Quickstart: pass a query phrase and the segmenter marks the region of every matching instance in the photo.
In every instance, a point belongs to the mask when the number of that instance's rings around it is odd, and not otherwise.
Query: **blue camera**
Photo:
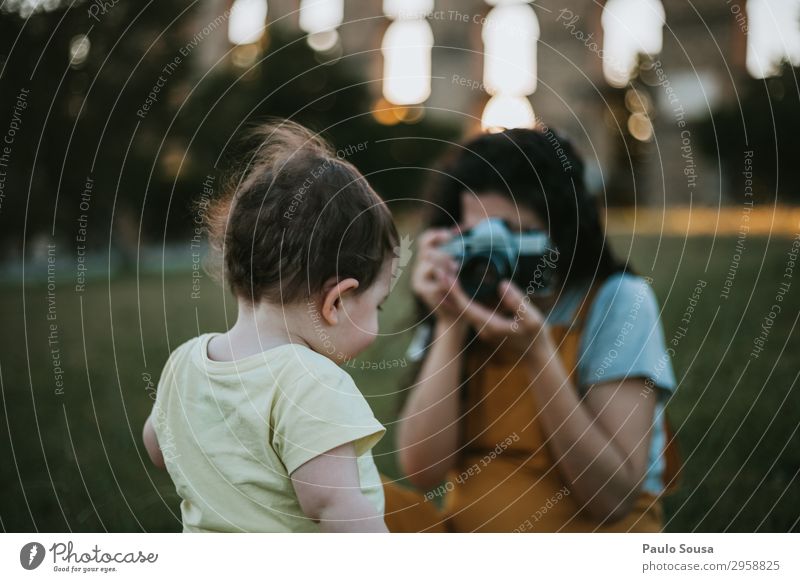
[[[460,262],[459,279],[465,292],[482,303],[492,306],[497,304],[499,298],[497,289],[501,280],[512,280],[528,294],[538,293],[547,294],[551,291],[558,253],[545,232],[537,230],[519,233],[512,232],[500,218],[488,218],[460,236],[449,241],[440,248]]]

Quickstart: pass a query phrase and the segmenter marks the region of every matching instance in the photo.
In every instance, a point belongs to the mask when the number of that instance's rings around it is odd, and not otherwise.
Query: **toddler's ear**
[[[336,325],[339,321],[341,315],[342,303],[342,298],[345,294],[353,291],[359,286],[359,282],[354,278],[350,278],[337,282],[333,280],[324,287],[321,314],[324,320],[330,325]]]

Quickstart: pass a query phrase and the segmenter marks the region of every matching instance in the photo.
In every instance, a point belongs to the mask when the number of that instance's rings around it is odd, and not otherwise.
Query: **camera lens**
[[[541,255],[528,255],[526,256],[520,256],[516,270],[513,278],[515,283],[527,293],[545,295],[551,292],[551,288],[553,275],[553,271],[545,257]]]
[[[471,257],[463,263],[459,277],[465,292],[473,298],[483,303],[492,304],[498,300],[497,288],[500,282],[510,276],[511,271],[506,260],[496,254],[479,254]]]

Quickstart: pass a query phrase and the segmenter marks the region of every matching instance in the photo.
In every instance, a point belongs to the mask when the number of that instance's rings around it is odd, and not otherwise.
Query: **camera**
[[[512,280],[528,294],[536,293],[550,294],[558,254],[546,233],[538,230],[517,233],[510,230],[502,219],[488,218],[460,236],[445,243],[440,249],[460,261],[459,280],[466,293],[483,304],[496,305],[499,300],[497,288],[501,280]]]

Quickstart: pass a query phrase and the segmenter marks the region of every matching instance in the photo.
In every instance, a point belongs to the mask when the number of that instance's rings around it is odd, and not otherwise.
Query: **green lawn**
[[[24,289],[15,284],[0,288],[3,327],[8,335],[0,356],[2,399],[0,518],[5,531],[180,531],[179,503],[167,474],[150,467],[139,434],[151,406],[153,388],[170,348],[202,331],[223,329],[235,317],[234,304],[207,278],[200,282],[200,298],[192,298],[192,276],[189,272],[162,277],[153,275],[92,279],[82,294],[75,294],[73,279],[59,280],[55,289],[56,343],[49,344],[48,289],[42,282]],[[633,241],[617,237],[613,242],[623,257],[628,255],[640,274],[649,275],[664,310],[663,318],[667,339],[677,331],[698,278],[707,282],[685,336],[679,341],[674,362],[681,388],[669,408],[686,458],[683,489],[668,500],[668,531],[785,531],[798,528],[800,492],[797,475],[800,464],[800,410],[797,385],[800,340],[795,332],[800,305],[800,281],[795,281],[781,303],[782,311],[770,326],[764,350],[757,359],[748,357],[778,291],[791,242],[787,238],[749,239],[726,300],[720,297],[736,245],[736,238],[661,239],[639,236]],[[380,470],[395,476],[392,422],[413,369],[401,362],[410,334],[400,332],[410,323],[411,300],[406,288],[407,271],[385,310],[384,336],[349,369],[390,433],[374,451]],[[400,360],[387,369],[361,369],[363,361]],[[54,362],[63,368],[63,393],[57,393]]]

